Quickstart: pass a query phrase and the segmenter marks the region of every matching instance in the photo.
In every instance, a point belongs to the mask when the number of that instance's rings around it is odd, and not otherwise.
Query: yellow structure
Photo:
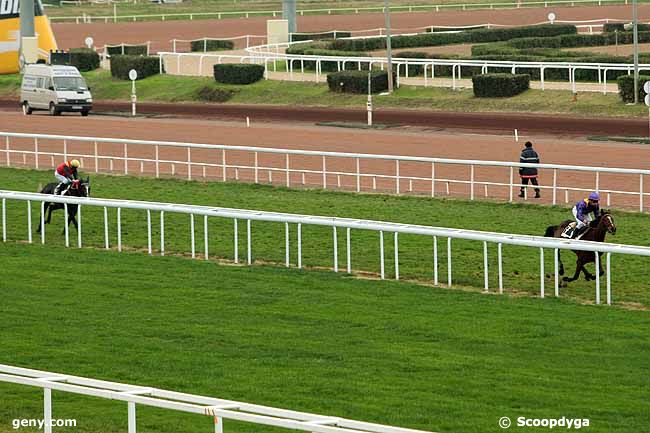
[[[20,29],[19,6],[21,0],[0,0],[0,74],[4,74],[15,73],[19,71]],[[50,50],[57,50],[57,45],[48,18],[44,13],[42,5],[40,0],[35,0],[35,31],[37,36],[38,44],[39,58],[47,59],[48,54]]]

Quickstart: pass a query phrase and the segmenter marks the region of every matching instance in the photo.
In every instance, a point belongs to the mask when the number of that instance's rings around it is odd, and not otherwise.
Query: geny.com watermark
[[[76,427],[78,422],[74,419],[53,419],[49,421],[42,419],[12,419],[12,426],[14,430],[26,427],[35,427],[42,431],[46,427]]]
[[[573,429],[580,429],[584,427],[589,427],[590,424],[589,419],[571,418],[562,417],[560,418],[527,418],[522,416],[517,418],[515,425],[518,427],[542,427],[552,429],[556,428]],[[509,429],[513,424],[510,418],[504,416],[499,419],[498,424],[503,429]]]

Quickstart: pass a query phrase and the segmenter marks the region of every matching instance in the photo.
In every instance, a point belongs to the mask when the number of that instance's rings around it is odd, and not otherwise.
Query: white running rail
[[[333,271],[339,272],[338,230],[346,229],[346,273],[352,273],[350,240],[352,230],[367,230],[377,232],[380,246],[380,279],[386,278],[384,241],[385,233],[393,233],[394,249],[394,278],[399,281],[399,234],[427,236],[433,239],[433,283],[438,286],[438,237],[447,238],[447,285],[452,286],[452,239],[483,241],[484,290],[489,292],[488,243],[496,243],[498,251],[498,291],[503,294],[503,268],[502,245],[509,245],[531,247],[537,249],[540,255],[540,297],[545,298],[544,249],[552,249],[554,253],[554,288],[556,297],[560,294],[559,250],[576,250],[606,253],[605,275],[607,288],[606,301],[608,305],[612,303],[611,278],[611,253],[650,256],[650,247],[582,241],[536,236],[477,231],[357,219],[293,214],[180,204],[108,199],[65,197],[14,191],[0,190],[0,198],[2,202],[2,230],[3,242],[7,242],[7,200],[19,200],[27,203],[27,241],[32,244],[32,202],[40,203],[40,226],[45,227],[44,202],[64,203],[64,221],[68,220],[68,205],[78,204],[77,248],[82,248],[81,207],[88,206],[103,208],[104,248],[110,249],[108,208],[116,209],[117,251],[122,251],[122,227],[120,215],[122,209],[133,209],[147,211],[148,254],[153,254],[151,212],[160,212],[160,254],[165,255],[165,213],[187,214],[190,218],[191,258],[197,258],[195,235],[195,216],[203,216],[204,230],[204,259],[209,260],[209,246],[208,217],[233,219],[233,236],[234,262],[239,264],[238,220],[246,220],[246,264],[252,265],[252,221],[276,222],[284,224],[285,267],[290,267],[290,223],[297,227],[297,267],[302,269],[302,225],[310,225],[331,227],[333,239]],[[596,304],[601,304],[601,290],[600,277],[596,270]],[[66,247],[70,247],[70,236],[67,224],[64,229]],[[601,258],[596,253],[595,266],[597,270],[602,268]],[[46,244],[46,228],[40,232],[41,243]]]
[[[645,212],[650,191],[645,185],[650,179],[650,170],[606,167],[577,166],[557,164],[524,164],[508,161],[471,160],[392,155],[313,151],[247,146],[239,146],[97,137],[90,137],[0,132],[0,162],[6,166],[19,165],[37,168],[54,167],[60,159],[79,158],[85,171],[162,176],[185,176],[189,181],[196,178],[255,182],[281,183],[287,187],[315,186],[325,189],[342,188],[358,192],[391,192],[399,195],[411,193],[435,196],[461,195],[473,200],[481,197],[503,199],[513,203],[516,189],[520,187],[516,170],[520,167],[537,167],[540,171],[540,189],[551,194],[553,205],[566,204],[579,199],[572,195],[595,191],[605,195],[605,206],[615,206],[615,197],[619,199],[617,206]],[[620,185],[623,178],[626,189],[607,188],[608,176],[616,176]],[[489,174],[480,170],[493,170]],[[160,155],[165,150],[172,152]]]
[[[356,421],[337,417],[326,416],[258,405],[242,402],[164,390],[151,387],[126,384],[30,369],[0,364],[0,382],[43,388],[44,394],[44,433],[52,433],[52,390],[110,400],[126,402],[128,409],[128,433],[136,433],[136,405],[154,407],[206,416],[215,417],[215,433],[223,433],[223,421],[227,419],[267,426],[279,427],[294,430],[318,433],[429,433],[424,431]]]

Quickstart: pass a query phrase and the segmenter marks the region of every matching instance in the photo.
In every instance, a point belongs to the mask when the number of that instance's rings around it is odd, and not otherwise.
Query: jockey
[[[572,212],[576,221],[568,226],[574,228],[571,230],[566,230],[563,236],[571,238],[577,237],[588,229],[590,223],[595,220],[599,212],[599,195],[597,192],[593,192],[585,199],[580,201],[573,207]]]
[[[70,184],[74,180],[78,180],[78,175],[77,170],[80,166],[80,162],[74,158],[73,160],[64,162],[57,166],[54,174],[56,179],[59,183],[55,189],[54,195],[57,195],[62,187],[62,186]]]

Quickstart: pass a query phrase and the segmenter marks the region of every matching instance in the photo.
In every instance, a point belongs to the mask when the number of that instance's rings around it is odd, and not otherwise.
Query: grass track
[[[592,432],[646,432],[648,402],[650,398],[647,365],[650,354],[649,313],[578,305],[558,300],[544,301],[435,289],[404,283],[357,280],[327,272],[298,272],[275,267],[234,267],[173,257],[150,257],[137,253],[104,252],[11,244],[0,244],[0,346],[0,362],[295,409],[442,432],[467,433],[495,431],[499,416],[590,418]],[[126,430],[126,404],[54,393],[54,417],[77,419],[77,432],[117,432]],[[12,418],[41,418],[42,394],[34,389],[0,384],[0,430],[11,431]],[[139,407],[139,432],[198,432],[210,430],[210,419]],[[231,433],[277,431],[227,421],[226,430]],[[548,430],[513,428],[509,431],[539,432]]]
[[[323,191],[303,191],[257,185],[213,182],[208,183],[126,177],[93,176],[93,196],[108,198],[123,198],[321,215],[337,216],[502,232],[542,235],[546,227],[567,218],[571,211],[564,208],[468,201],[375,195],[361,195]],[[650,280],[647,276],[647,260],[639,257],[616,255],[612,258],[614,302],[636,303],[646,306],[650,305]],[[504,251],[504,284],[508,289],[531,295],[539,294],[539,252],[531,248],[505,246]],[[433,270],[432,238],[412,235],[400,235],[400,278],[431,283]],[[483,288],[483,247],[481,242],[454,240],[452,246],[453,284]],[[256,222],[252,224],[253,259],[259,262],[284,263],[284,229],[283,224]],[[331,228],[304,226],[303,231],[303,263],[309,267],[333,267]],[[376,233],[358,230],[352,232],[352,269],[378,274],[379,270],[379,241]],[[649,217],[634,213],[615,213],[619,233],[609,240],[619,243],[650,245],[650,234],[647,229]],[[209,221],[209,250],[211,257],[233,260],[233,222],[212,217]],[[190,251],[190,225],[188,216],[167,214],[165,218],[166,252],[186,254]],[[2,169],[0,175],[1,188],[32,191],[51,180],[51,173],[26,170]],[[123,243],[131,249],[146,250],[146,212],[124,210],[122,214]],[[83,208],[84,245],[103,247],[103,214],[100,208]],[[25,202],[8,202],[8,238],[14,240],[27,239]],[[581,280],[562,290],[563,295],[584,302],[593,302],[595,283]],[[47,232],[48,245],[63,246],[63,237],[60,232],[62,217],[61,212],[53,218],[54,224]],[[394,275],[392,234],[386,233],[386,276],[390,279]],[[489,252],[490,286],[497,287],[496,245],[490,245]],[[445,239],[439,239],[440,282],[446,282],[446,256]],[[203,253],[203,222],[198,218],[195,226],[198,255]],[[239,252],[242,259],[246,250],[246,223],[239,223]],[[345,235],[339,233],[339,268],[345,269]],[[116,246],[115,210],[109,212],[111,245]],[[296,263],[296,228],[291,226],[291,262]],[[154,248],[158,248],[159,230],[158,215],[153,213]],[[574,270],[574,260],[571,253],[564,253],[568,273]],[[545,254],[545,270],[552,271],[552,250]],[[33,204],[33,220],[36,225],[39,208]],[[546,280],[548,293],[552,291],[552,278]]]

